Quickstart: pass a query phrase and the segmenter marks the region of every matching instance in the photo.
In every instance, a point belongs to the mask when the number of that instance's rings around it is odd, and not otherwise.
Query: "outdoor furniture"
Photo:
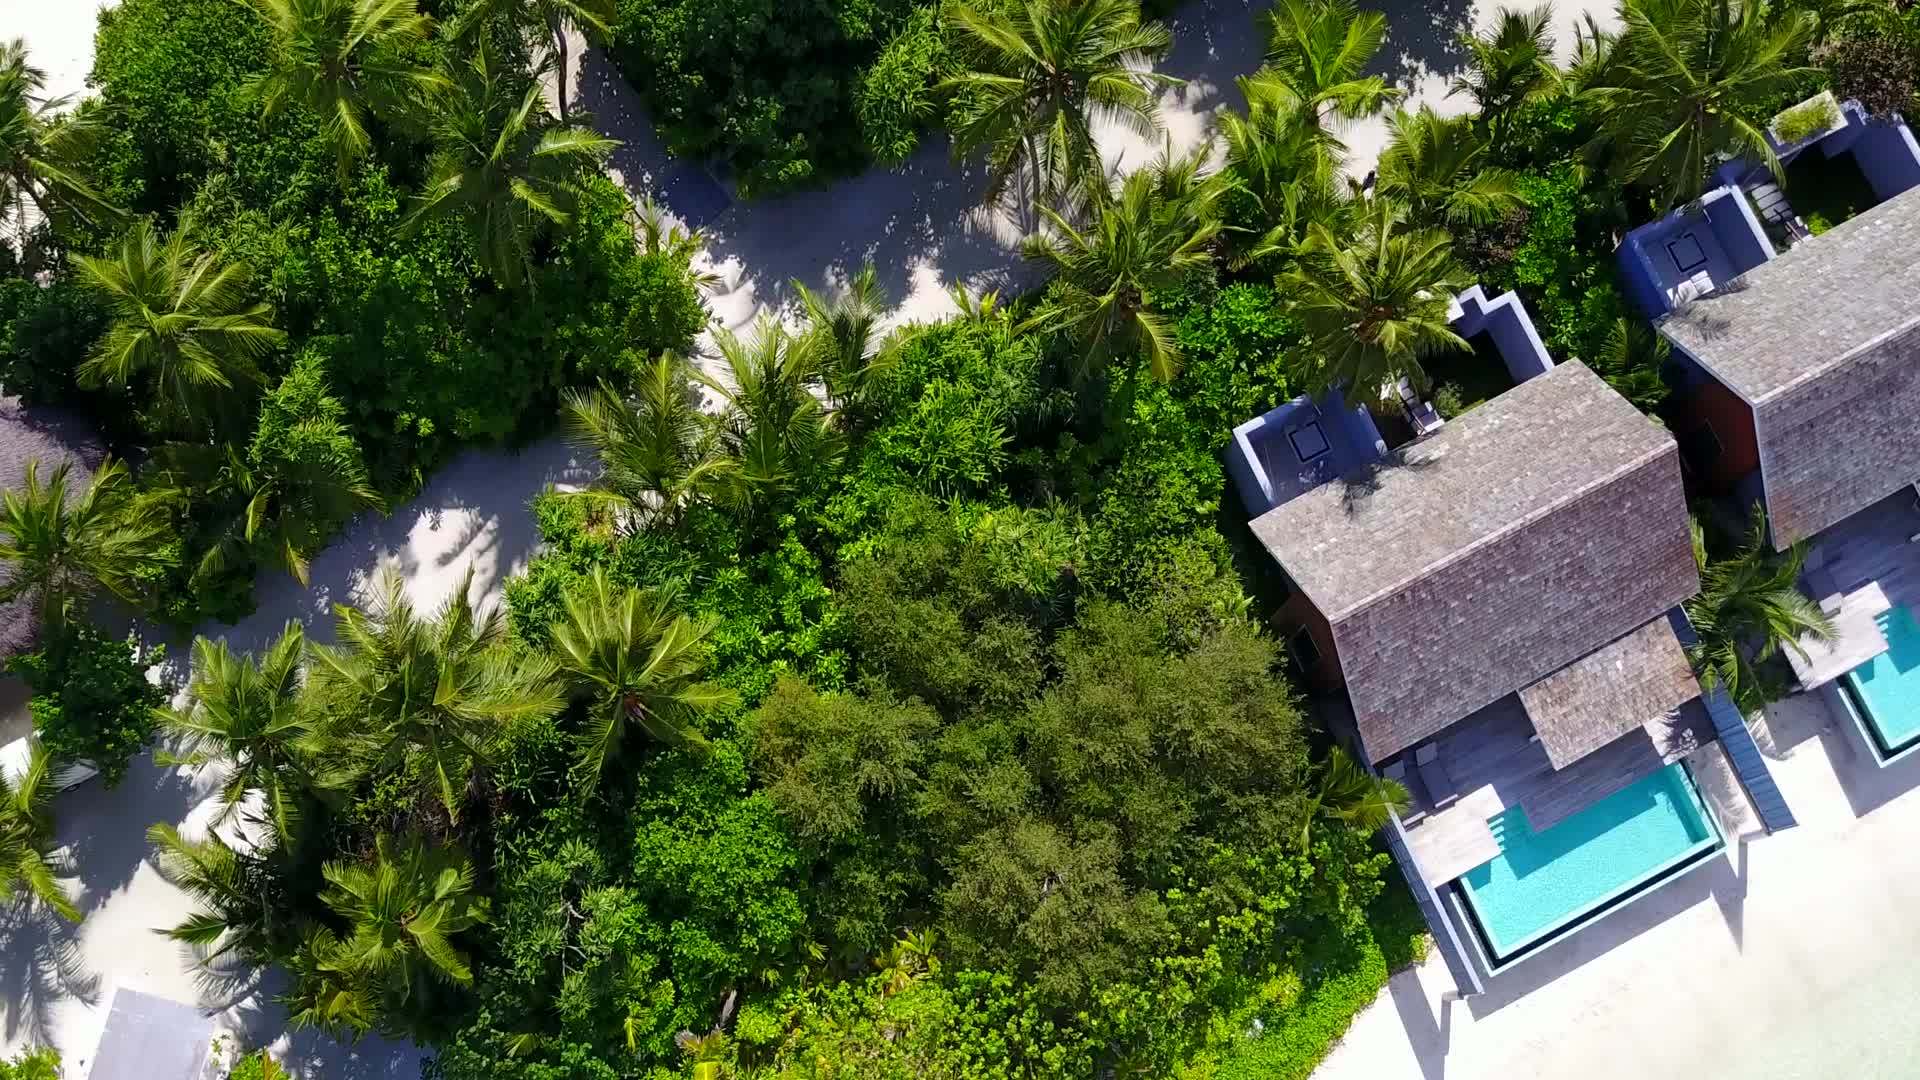
[[[1432,742],[1418,748],[1415,753],[1415,764],[1423,785],[1427,790],[1435,810],[1441,810],[1453,804],[1459,797],[1457,786],[1441,761],[1438,746]]]
[[[1418,396],[1409,379],[1402,377],[1396,387],[1396,392],[1403,414],[1417,436],[1423,436],[1439,429],[1444,423],[1430,402],[1424,401]]]
[[[1675,306],[1681,305],[1709,294],[1714,290],[1714,283],[1708,270],[1700,270],[1668,291],[1668,299]]]

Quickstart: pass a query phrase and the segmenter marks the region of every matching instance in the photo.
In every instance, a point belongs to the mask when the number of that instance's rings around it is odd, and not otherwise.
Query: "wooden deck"
[[[1501,854],[1487,822],[1515,804],[1522,806],[1534,831],[1542,831],[1595,802],[1626,787],[1713,739],[1711,722],[1697,697],[1671,716],[1637,728],[1560,770],[1554,769],[1516,695],[1509,695],[1453,726],[1435,739],[1439,769],[1417,767],[1409,753],[1404,780],[1416,799],[1405,826],[1409,846],[1426,880],[1438,886]],[[1437,790],[1450,782],[1453,791]]]
[[[1920,609],[1920,519],[1920,500],[1911,489],[1904,489],[1821,533],[1811,544],[1807,565],[1802,576],[1802,589],[1825,609],[1835,624],[1836,638],[1830,643],[1802,640],[1806,657],[1789,648],[1786,655],[1804,687],[1810,688],[1829,682],[1888,649],[1877,618],[1895,604]]]

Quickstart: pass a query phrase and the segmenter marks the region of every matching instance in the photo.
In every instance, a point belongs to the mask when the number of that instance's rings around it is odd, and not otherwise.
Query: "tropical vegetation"
[[[1807,13],[1784,1],[1623,0],[1620,31],[1578,26],[1564,67],[1543,12],[1504,11],[1462,43],[1464,117],[1409,103],[1377,72],[1387,21],[1341,0],[1284,0],[1262,18],[1266,56],[1216,123],[1222,155],[1176,151],[1114,167],[1108,124],[1159,140],[1170,31],[1131,0],[763,5],[634,0],[126,0],[101,14],[92,96],[62,112],[18,48],[0,54],[0,196],[38,215],[0,247],[0,385],[31,409],[62,405],[93,421],[110,459],[35,463],[0,505],[0,600],[24,603],[41,639],[12,663],[34,683],[35,768],[0,799],[0,887],[77,917],[54,862],[46,777],[74,759],[129,778],[143,753],[203,772],[218,806],[208,829],[151,828],[154,864],[195,906],[168,934],[227,977],[278,967],[294,1021],[349,1036],[381,1031],[428,1045],[440,1080],[764,1076],[1304,1076],[1418,942],[1419,920],[1373,834],[1406,792],[1376,779],[1310,718],[1263,618],[1282,586],[1238,523],[1220,457],[1234,425],[1294,395],[1342,392],[1391,421],[1400,380],[1441,399],[1428,371],[1473,358],[1446,316],[1465,283],[1522,292],[1557,360],[1582,360],[1655,419],[1678,418],[1661,339],[1620,298],[1612,254],[1624,231],[1689,198],[1728,154],[1771,162],[1759,130],[1789,104],[1868,76],[1875,49],[1915,57],[1903,13]],[[795,287],[792,318],[712,331],[693,259],[703,242],[603,176],[613,144],[597,131],[608,57],[632,80],[674,152],[719,168],[746,199],[912,156],[924,130],[943,126],[986,197],[1013,195],[1037,281],[1027,294],[955,290],[952,317],[894,325],[893,266],[852,265],[832,288]],[[514,446],[559,430],[602,467],[529,508],[544,544],[496,596],[472,575],[431,599],[387,575],[313,621],[246,643],[233,631],[263,573],[300,581],[353,520],[403,503],[463,449]],[[1694,663],[1745,708],[1772,694],[1778,655],[1823,627],[1793,589],[1798,553],[1772,554],[1758,524],[1743,538],[1704,533]],[[113,603],[194,639],[177,695],[147,675],[156,650],[91,622]],[[1338,138],[1346,120],[1381,117],[1389,138],[1370,182]],[[1912,91],[1871,84],[1879,111]]]

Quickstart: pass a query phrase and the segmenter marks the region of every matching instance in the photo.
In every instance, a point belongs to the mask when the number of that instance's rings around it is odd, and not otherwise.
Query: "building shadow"
[[[1485,992],[1467,999],[1469,1009],[1476,1018],[1484,1018],[1631,941],[1699,903],[1713,899],[1737,941],[1743,932],[1746,883],[1723,852],[1705,865],[1697,867],[1519,963],[1489,980]]]
[[[1883,766],[1849,717],[1835,722],[1819,732],[1819,739],[1828,757],[1840,788],[1856,818],[1864,817],[1895,799],[1920,787],[1920,754],[1911,755]]]
[[[54,800],[55,835],[78,874],[84,891],[76,900],[83,912],[98,911],[131,886],[137,872],[152,854],[144,833],[153,822],[181,822],[204,795],[183,769],[157,764],[151,747],[132,760],[120,784],[110,789],[96,778],[57,795]]]
[[[1410,1047],[1420,1066],[1422,1080],[1443,1080],[1446,1073],[1446,1058],[1450,1045],[1452,1009],[1457,999],[1454,991],[1444,991],[1438,1001],[1440,1013],[1437,1022],[1420,979],[1421,966],[1416,964],[1396,973],[1389,979],[1388,992],[1408,1039]]]

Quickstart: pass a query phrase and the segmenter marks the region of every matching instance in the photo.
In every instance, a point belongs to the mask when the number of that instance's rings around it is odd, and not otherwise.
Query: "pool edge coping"
[[[1858,731],[1878,768],[1885,768],[1912,755],[1920,752],[1920,734],[1911,737],[1897,749],[1889,749],[1885,739],[1878,729],[1862,712],[1871,712],[1855,678],[1856,668],[1847,671],[1839,678],[1827,683]]]

